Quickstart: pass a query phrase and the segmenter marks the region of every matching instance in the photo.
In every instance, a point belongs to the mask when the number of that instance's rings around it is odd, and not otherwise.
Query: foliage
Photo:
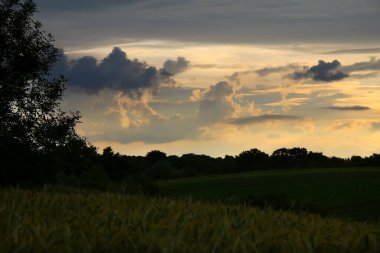
[[[32,0],[23,1],[17,0],[2,0],[0,4],[0,102],[0,136],[6,135],[19,141],[28,148],[34,151],[48,152],[59,146],[63,146],[74,139],[80,138],[76,135],[74,128],[79,119],[79,113],[68,114],[59,110],[59,105],[64,89],[65,79],[61,77],[57,79],[50,80],[48,76],[50,69],[59,57],[59,50],[52,45],[53,39],[51,35],[41,31],[41,23],[32,19],[37,7]]]
[[[240,168],[246,168],[247,170],[254,169],[264,169],[269,167],[269,155],[255,148],[247,151],[244,151],[237,156],[237,162]]]
[[[155,150],[148,152],[146,156],[147,162],[148,160],[149,165],[153,165],[158,162],[165,159],[166,158],[166,154],[158,150]]]
[[[210,175],[261,170],[292,169],[330,168],[345,167],[366,167],[371,166],[376,167],[380,167],[380,155],[376,154],[364,158],[355,156],[350,159],[346,159],[334,157],[328,157],[320,152],[309,151],[305,148],[294,147],[296,148],[282,148],[274,151],[271,156],[255,148],[245,151],[234,157],[226,155],[224,158],[215,158],[210,156],[191,153],[180,156],[168,156],[163,152],[156,150],[147,153],[146,157],[140,156],[132,156],[116,154],[110,155],[103,154],[103,158],[108,161],[104,166],[111,174],[115,173],[115,178],[122,178],[129,175],[139,175],[151,179],[160,179],[190,177],[195,177],[205,175]],[[109,146],[107,152],[113,152]]]
[[[63,112],[59,106],[64,90],[65,81],[64,77],[53,79],[48,76],[53,64],[57,61],[60,54],[59,50],[52,45],[53,37],[41,30],[41,23],[32,19],[36,9],[36,4],[31,0],[1,0],[0,5],[0,168],[0,184],[42,184],[48,182],[52,182],[59,173],[66,173],[68,169],[63,167],[60,163],[67,164],[69,168],[76,166],[84,161],[77,162],[93,147],[88,147],[87,142],[75,133],[75,126],[79,121],[80,116],[78,112],[70,113]]]

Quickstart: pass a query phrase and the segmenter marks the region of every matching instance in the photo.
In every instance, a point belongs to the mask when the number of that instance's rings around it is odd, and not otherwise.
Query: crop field
[[[380,218],[380,168],[340,168],[330,169],[315,169],[266,171],[262,171],[192,178],[160,181],[158,183],[160,191],[163,196],[177,197],[190,196],[196,199],[209,200],[222,200],[227,202],[240,199],[249,196],[279,195],[284,194],[289,198],[296,201],[311,202],[335,215],[360,220],[378,221]]]
[[[217,202],[210,203],[191,200],[175,200],[163,198],[150,198],[139,196],[128,196],[115,194],[77,191],[43,191],[12,189],[1,189],[0,196],[0,252],[155,252],[326,252],[380,252],[380,224],[369,224],[322,217],[315,215],[300,215],[279,211],[264,210],[224,204]]]

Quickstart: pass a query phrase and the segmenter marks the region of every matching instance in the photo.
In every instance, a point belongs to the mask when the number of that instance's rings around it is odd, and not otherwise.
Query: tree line
[[[245,151],[235,156],[214,157],[190,153],[179,156],[167,154],[158,150],[149,151],[145,156],[138,156],[122,155],[113,151],[111,147],[105,148],[100,154],[95,147],[87,145],[83,142],[76,142],[48,154],[37,154],[26,149],[22,144],[13,143],[13,147],[9,146],[1,152],[7,152],[7,156],[2,156],[0,164],[2,164],[1,179],[1,184],[24,185],[61,184],[80,187],[104,189],[112,186],[139,187],[155,180],[230,173],[265,170],[324,168],[365,167],[380,167],[380,154],[376,154],[366,157],[354,156],[350,158],[328,157],[320,152],[309,151],[305,148],[281,148],[276,150],[270,155],[256,148]]]

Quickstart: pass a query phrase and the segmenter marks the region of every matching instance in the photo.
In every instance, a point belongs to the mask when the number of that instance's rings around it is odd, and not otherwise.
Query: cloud
[[[379,131],[380,129],[380,122],[372,122],[371,125],[371,130],[374,131]]]
[[[357,106],[330,106],[325,108],[328,109],[335,110],[348,111],[361,111],[370,110],[371,108],[365,106],[361,106],[355,105]]]
[[[180,73],[183,72],[189,68],[190,61],[187,60],[183,57],[177,57],[177,59],[175,60],[171,60],[169,59],[164,62],[163,69],[171,75],[175,75]]]
[[[35,1],[38,5],[39,8],[43,10],[59,10],[63,11],[72,10],[89,10],[93,9],[97,10],[111,7],[117,5],[123,5],[137,3],[142,0],[106,0],[108,1],[100,0],[83,1],[73,0],[56,1],[52,0],[35,0]]]
[[[258,76],[266,76],[272,74],[284,72],[299,69],[300,67],[300,65],[299,65],[295,63],[284,66],[272,67],[267,67],[259,69],[254,71]]]
[[[163,115],[155,110],[151,107],[150,102],[152,99],[152,93],[144,93],[144,95],[138,99],[134,99],[128,96],[125,96],[121,94],[116,95],[115,98],[118,107],[115,111],[120,114],[120,120],[122,128],[127,128],[131,126],[138,126],[149,123],[151,121],[157,119],[167,119]]]
[[[142,1],[138,0],[109,0],[105,1],[97,0],[37,0],[37,5],[41,7],[40,17],[43,24],[60,39],[61,46],[70,47],[77,46],[82,47],[91,44],[103,45],[110,42],[121,41],[126,38],[199,42],[236,43],[268,43],[272,44],[308,42],[317,43],[331,42],[333,43],[378,42],[380,37],[378,32],[379,14],[379,2],[375,0],[340,0],[330,1],[328,5],[323,1],[315,1],[311,5],[309,1],[299,0],[273,0],[269,1],[254,0],[250,1],[214,0],[197,1],[179,0]]]
[[[358,120],[337,120],[333,122],[332,123],[329,127],[330,130],[342,130],[344,129],[353,131],[366,130],[368,129],[368,123],[364,121]]]
[[[80,90],[90,93],[97,93],[101,90],[108,89],[121,92],[126,95],[132,98],[139,99],[147,92],[154,94],[162,84],[175,82],[170,77],[187,69],[189,61],[182,57],[178,57],[177,61],[167,60],[163,69],[158,69],[143,62],[136,59],[132,60],[127,57],[126,53],[116,46],[110,54],[100,61],[91,56],[85,56],[78,59],[69,61],[66,56],[63,55],[61,60],[54,67],[51,75],[56,76],[62,73],[68,80],[68,87]]]
[[[329,111],[325,108],[338,104],[339,105],[353,97],[349,94],[343,93],[339,88],[323,85],[322,87],[318,85],[310,87],[309,84],[287,87],[279,91],[278,89],[271,91],[273,98],[269,97],[271,100],[267,98],[263,100],[259,97],[265,94],[259,94],[255,96],[255,104],[263,110],[268,111],[272,114],[282,114],[287,111],[291,114],[306,118],[312,117],[313,120],[317,119],[319,120],[337,114],[333,110]]]
[[[198,123],[194,118],[195,107],[190,115],[183,114],[179,115],[175,115],[175,111],[169,113],[170,115],[164,117],[161,113],[166,114],[166,111],[157,110],[154,106],[149,107],[153,102],[146,103],[144,100],[149,99],[144,97],[138,100],[133,100],[127,96],[121,96],[110,90],[103,90],[96,94],[82,93],[76,92],[70,89],[65,95],[64,104],[64,109],[67,110],[79,109],[83,115],[82,123],[77,126],[82,134],[88,137],[91,142],[102,141],[117,141],[123,143],[141,142],[148,143],[163,143],[185,139],[196,139],[204,132],[198,128]]]
[[[361,79],[366,78],[376,77],[377,75],[376,71],[380,70],[380,59],[376,59],[375,57],[371,57],[369,61],[359,62],[355,63],[351,65],[342,66],[338,59],[331,62],[327,62],[320,60],[317,65],[310,67],[305,66],[301,66],[297,63],[293,63],[286,65],[282,66],[270,67],[266,67],[254,70],[236,72],[229,76],[225,76],[231,81],[235,81],[239,82],[240,77],[254,73],[260,77],[264,77],[270,75],[280,73],[293,71],[294,72],[286,77],[296,80],[309,79],[316,81],[322,81],[326,82],[337,81],[348,77]],[[351,72],[357,72],[359,71],[372,71],[374,72],[361,74],[357,73],[351,74]]]
[[[350,78],[361,79],[374,78],[378,76],[380,74],[376,72],[368,72],[370,73],[366,73],[360,74],[358,73],[354,74],[350,74]]]
[[[339,70],[340,66],[341,68],[341,63],[337,60],[332,61],[334,62],[326,62],[322,60],[319,60],[318,65],[313,66],[309,68],[307,68],[307,67],[300,71],[295,71],[290,77],[295,80],[310,79],[314,80],[315,81],[321,81],[328,82],[341,80],[349,76],[345,73]]]
[[[358,62],[351,65],[344,66],[340,69],[343,71],[347,72],[362,71],[373,71],[380,70],[380,59],[375,59],[377,58],[373,57],[368,61],[362,62]]]
[[[210,124],[223,123],[227,118],[251,115],[260,113],[259,109],[255,108],[254,101],[239,96],[238,92],[241,90],[242,86],[240,86],[238,80],[232,81],[222,81],[210,86],[209,89],[204,90],[198,89],[193,90],[193,94],[190,98],[191,101],[199,101],[199,107],[197,113],[196,118],[200,123],[201,125]]]
[[[113,99],[116,104],[111,110],[119,114],[119,118],[122,128],[126,128],[146,124],[155,119],[163,119],[167,118],[152,108],[150,103],[160,87],[167,84],[171,84],[175,82],[172,77],[176,74],[186,70],[190,62],[182,57],[178,57],[176,61],[169,60],[165,62],[164,68],[158,69],[143,62],[136,59],[132,60],[127,57],[126,53],[116,46],[110,54],[100,61],[91,56],[85,56],[75,60],[69,60],[66,56],[62,54],[62,59],[53,67],[51,75],[56,76],[61,73],[68,79],[67,83],[70,90],[77,91],[83,91],[89,94],[97,95],[103,91],[108,90],[113,93]],[[170,74],[167,69],[171,70]]]
[[[144,92],[149,90],[154,93],[158,88],[161,81],[166,81],[167,77],[162,75],[158,69],[136,59],[132,60],[128,59],[126,53],[119,48],[115,47],[109,55],[99,62],[93,56],[87,56],[74,60],[69,61],[64,55],[63,60],[54,66],[52,73],[54,75],[61,73],[68,79],[68,84],[69,88],[77,89],[91,93],[96,93],[101,90],[108,89],[121,92],[126,95],[136,98],[140,98]]]
[[[153,144],[167,143],[180,140],[195,140],[201,137],[202,131],[203,130],[199,129],[194,120],[186,119],[171,118],[169,119],[155,119],[149,124],[138,126],[132,126],[127,129],[118,128],[113,131],[108,131],[105,133],[91,138],[96,141],[116,141],[122,143],[142,142],[146,143]]]
[[[253,116],[238,118],[232,118],[227,120],[227,124],[240,125],[256,124],[260,123],[274,121],[297,121],[302,120],[304,119],[297,116],[290,115],[270,114],[265,114],[263,115]]]
[[[195,93],[198,99],[201,99],[199,108],[197,116],[200,121],[209,123],[218,121],[222,120],[235,112],[235,105],[231,97],[234,95],[234,88],[232,84],[225,81],[223,81],[211,86],[210,85],[210,89],[202,93],[204,94]]]
[[[218,67],[220,68],[223,67],[216,64],[192,64],[192,68],[207,69],[213,68],[217,68]]]
[[[337,50],[325,52],[322,54],[358,54],[375,53],[380,53],[380,48],[360,48],[358,49],[349,49]]]

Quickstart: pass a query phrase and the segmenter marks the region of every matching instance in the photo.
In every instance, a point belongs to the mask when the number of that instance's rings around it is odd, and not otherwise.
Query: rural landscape
[[[380,252],[380,69],[379,4],[366,0],[360,5],[350,0],[343,8],[329,8],[328,3],[307,3],[300,1],[184,1],[154,0],[102,1],[0,0],[0,252],[324,252]],[[331,7],[341,6],[342,0],[336,0]]]

